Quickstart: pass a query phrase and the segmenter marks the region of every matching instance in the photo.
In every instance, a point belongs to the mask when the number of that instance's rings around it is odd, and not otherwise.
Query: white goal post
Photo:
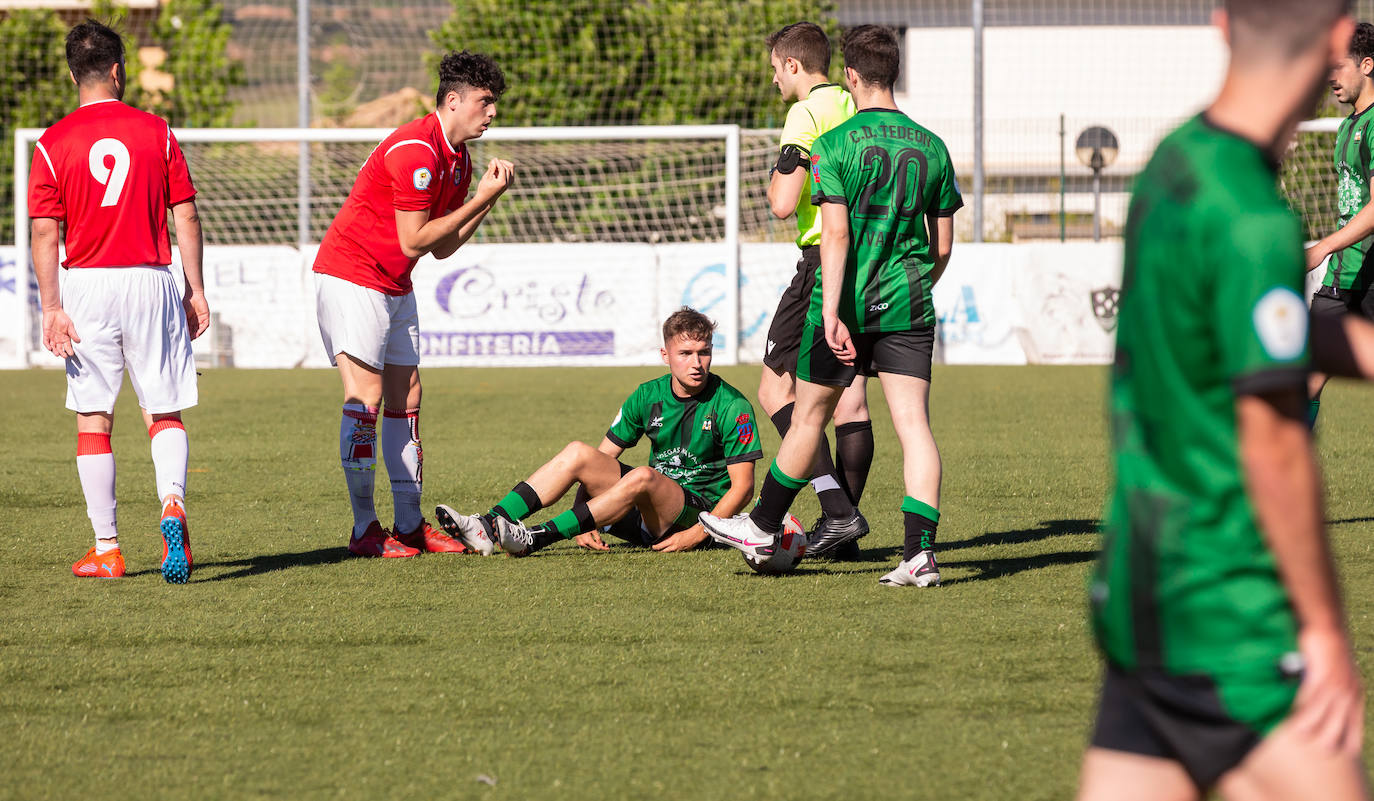
[[[475,251],[505,270],[518,255],[512,274],[540,266],[549,274],[580,264],[582,293],[599,277],[624,293],[620,306],[602,310],[602,318],[579,329],[569,319],[549,322],[547,308],[540,308],[543,319],[520,317],[535,302],[518,294],[535,292],[524,284],[499,290],[497,306],[475,332],[456,330],[429,344],[441,351],[437,364],[645,364],[648,347],[626,332],[689,298],[718,322],[716,362],[737,364],[740,335],[740,216],[741,128],[736,125],[632,126],[494,128],[470,144],[475,184],[490,156],[515,160],[518,180],[470,243],[442,265],[447,268]],[[207,270],[216,252],[257,247],[296,248],[303,282],[308,276],[314,250],[367,155],[393,129],[236,128],[175,130],[195,179],[206,232]],[[35,343],[28,265],[29,233],[27,187],[35,143],[44,129],[21,128],[14,135],[14,214],[18,309],[0,337],[17,343],[17,365],[57,363]],[[561,360],[511,359],[505,324],[523,348],[544,333],[555,350],[561,341],[574,344]],[[675,272],[710,273],[687,290],[675,287]],[[661,315],[644,336],[655,341]],[[313,302],[307,302],[310,319],[297,328],[313,327]],[[418,289],[421,273],[434,267],[423,263],[416,271]],[[560,285],[546,290],[554,295],[571,291]],[[303,354],[292,363],[317,363]],[[631,300],[651,308],[629,310]]]

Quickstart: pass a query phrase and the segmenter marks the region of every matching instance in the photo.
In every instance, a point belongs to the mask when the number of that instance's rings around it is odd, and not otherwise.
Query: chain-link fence
[[[741,144],[741,239],[790,239],[792,224],[771,218],[764,193],[785,104],[773,88],[762,37],[789,21],[815,18],[835,35],[857,23],[882,23],[898,30],[905,63],[897,91],[898,105],[949,143],[969,209],[958,217],[959,238],[1014,241],[1092,236],[1094,173],[1074,155],[1075,138],[1089,126],[1106,126],[1120,141],[1119,157],[1100,174],[1103,235],[1119,235],[1131,179],[1162,135],[1203,105],[1219,86],[1227,54],[1210,19],[1216,0],[608,0],[222,0],[139,0],[125,8],[43,10],[30,0],[0,0],[0,81],[0,128],[49,125],[75,102],[60,59],[62,28],[85,15],[114,16],[131,40],[136,103],[168,113],[177,125],[298,126],[305,91],[306,124],[315,127],[388,127],[411,119],[432,104],[435,61],[447,49],[466,48],[495,54],[510,78],[497,125],[739,124],[750,130]],[[233,241],[296,242],[293,154],[245,154],[194,164],[205,192],[224,194],[220,208],[237,208],[243,225],[208,236]],[[1314,234],[1324,231],[1330,169],[1321,136],[1303,140],[1285,181]],[[358,160],[335,153],[313,162],[309,235],[322,233]],[[682,238],[669,222],[635,221],[636,205],[605,208],[629,220],[599,228],[607,237]],[[587,154],[606,171],[621,165],[639,180],[662,180],[671,192],[667,164],[623,154]],[[489,227],[492,241],[574,229],[549,205],[549,217]],[[518,154],[529,180],[561,181],[560,154],[526,144]],[[4,204],[10,206],[11,148],[7,142],[0,167]],[[301,81],[297,44],[302,28],[308,35],[308,75]],[[836,40],[831,75],[838,79],[842,60]],[[2,238],[12,236],[11,213],[0,219]],[[1374,15],[1374,0],[1360,0],[1359,13]],[[220,96],[204,91],[215,82],[225,84]],[[217,72],[204,67],[217,58],[226,62]]]

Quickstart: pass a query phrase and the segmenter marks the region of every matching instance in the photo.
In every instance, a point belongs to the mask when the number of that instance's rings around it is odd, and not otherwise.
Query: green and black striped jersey
[[[812,204],[838,203],[847,207],[850,226],[850,244],[838,316],[852,332],[906,331],[933,326],[937,322],[931,295],[934,258],[927,228],[927,216],[951,216],[964,205],[948,151],[941,139],[898,110],[865,109],[816,139],[812,149]],[[817,280],[808,316],[809,324],[821,326],[822,286]]]

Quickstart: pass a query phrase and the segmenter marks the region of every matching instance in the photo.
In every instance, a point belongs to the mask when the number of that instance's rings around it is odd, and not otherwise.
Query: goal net
[[[515,162],[517,179],[465,247],[444,262],[425,257],[413,274],[422,322],[422,351],[428,364],[622,364],[656,362],[661,322],[673,309],[689,304],[717,320],[717,361],[733,364],[738,341],[741,130],[734,125],[494,128],[469,146],[474,166],[473,189],[491,157]],[[206,284],[215,318],[214,330],[195,345],[203,363],[274,367],[325,363],[315,327],[312,267],[315,251],[369,153],[390,131],[386,129],[184,129],[177,132],[198,189],[197,203],[204,231]],[[19,282],[21,308],[7,332],[19,363],[47,363],[37,335],[37,300],[26,282]],[[16,131],[14,191],[16,252],[27,255],[26,178],[39,128]]]

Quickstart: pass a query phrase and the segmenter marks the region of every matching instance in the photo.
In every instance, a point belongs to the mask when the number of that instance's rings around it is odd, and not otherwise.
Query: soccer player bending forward
[[[842,44],[846,79],[859,112],[816,139],[810,154],[813,184],[812,203],[821,207],[821,281],[811,297],[797,364],[796,404],[791,424],[761,487],[759,503],[750,514],[729,518],[711,513],[700,518],[713,538],[759,558],[771,554],[787,510],[806,481],[821,443],[822,430],[858,373],[878,374],[903,451],[906,495],[903,501],[905,544],[902,562],[879,581],[888,586],[928,586],[940,583],[933,549],[939,517],[940,457],[929,426],[927,411],[935,321],[931,289],[946,267],[952,249],[953,215],[963,205],[947,148],[938,137],[895,108],[892,89],[900,70],[898,44],[891,30],[865,24],[847,31]]]
[[[445,259],[466,242],[513,180],[512,164],[493,158],[471,198],[467,197],[473,169],[465,142],[480,137],[494,117],[506,80],[491,58],[465,51],[447,54],[440,63],[435,112],[398,128],[374,149],[363,166],[346,201],[325,236],[315,261],[318,321],[325,348],[343,380],[344,400],[339,438],[340,456],[354,518],[348,549],[355,555],[370,557],[406,557],[428,552],[463,552],[464,545],[426,523],[420,510],[423,459],[419,429],[420,400],[418,315],[410,275],[418,259],[428,253]],[[373,504],[379,406],[385,401],[380,443],[394,498],[394,535],[379,524]]]
[[[708,538],[697,518],[704,511],[727,517],[741,510],[753,496],[755,462],[763,457],[750,403],[739,391],[710,372],[714,323],[702,314],[685,306],[664,321],[661,355],[670,373],[639,386],[626,400],[597,448],[575,441],[513,489],[485,514],[464,516],[441,504],[435,515],[446,531],[481,553],[491,554],[495,543],[513,556],[522,556],[565,539],[575,539],[582,547],[608,551],[602,533],[664,553],[694,549]],[[529,529],[520,521],[560,499],[575,484],[581,484],[572,508],[543,524]],[[651,448],[648,466],[630,468],[617,458],[647,434]]]
[[[1301,121],[1311,114],[1331,64],[1347,57],[1354,24],[1346,0],[1227,0],[1215,16],[1232,53],[1221,91],[1211,106],[1164,138],[1136,181],[1126,228],[1123,292],[1111,394],[1115,478],[1104,525],[1104,542],[1091,589],[1093,628],[1106,665],[1095,728],[1082,765],[1079,799],[1201,799],[1213,791],[1228,800],[1366,799],[1362,764],[1363,695],[1323,525],[1320,478],[1307,422],[1307,377],[1313,365],[1330,374],[1369,376],[1374,326],[1354,314],[1311,316],[1303,299],[1302,227],[1279,192],[1277,166]]]
[[[118,33],[90,20],[72,28],[66,39],[66,56],[81,106],[47,130],[38,141],[28,190],[32,255],[41,300],[43,345],[67,364],[67,407],[77,413],[77,469],[97,542],[72,568],[78,577],[118,578],[126,573],[116,525],[115,464],[110,444],[115,403],[127,365],[150,437],[164,546],[161,574],[170,583],[186,583],[193,565],[184,503],[189,443],[179,412],[197,403],[197,384],[190,341],[208,328],[209,310],[203,292],[201,230],[187,164],[167,121],[121,103],[126,86],[125,53]],[[172,273],[167,208],[171,207],[186,286],[183,292]],[[59,235],[65,221],[66,277],[59,290]]]

